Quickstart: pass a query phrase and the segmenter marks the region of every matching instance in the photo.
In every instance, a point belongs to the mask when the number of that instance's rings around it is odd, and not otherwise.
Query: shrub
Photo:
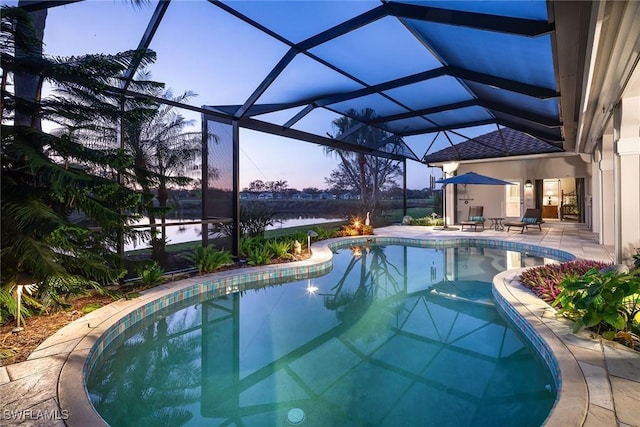
[[[313,226],[311,230],[315,231],[318,235],[317,237],[311,239],[314,241],[325,240],[330,239],[336,237],[337,230],[333,229],[329,229],[323,228],[317,226]],[[371,233],[369,234],[373,234],[373,230],[371,226],[366,226],[364,227],[369,227],[371,229]]]
[[[353,217],[347,225],[343,225],[336,233],[335,231],[335,236],[340,237],[350,236],[369,235],[374,235],[373,227],[369,225],[365,225],[361,217]]]
[[[240,240],[239,252],[240,256],[244,257],[248,257],[251,252],[257,248],[261,247],[265,244],[265,240],[259,236],[253,237],[247,236],[243,236]]]
[[[409,225],[426,226],[443,226],[444,222],[443,218],[434,218],[427,216],[428,217],[416,218],[412,218],[409,223]]]
[[[218,250],[212,246],[208,246],[206,247],[199,247],[194,250],[193,259],[197,266],[199,273],[210,273],[215,271],[222,267],[233,263],[233,258],[230,252],[223,250]]]
[[[635,270],[628,273],[618,274],[612,271],[602,275],[596,268],[592,268],[582,276],[568,276],[561,283],[562,290],[553,305],[561,305],[560,312],[575,320],[574,332],[586,328],[591,328],[606,338],[611,339],[615,338],[619,332],[628,333],[635,331],[637,334],[640,320],[640,270]]]
[[[570,276],[574,277],[582,275],[593,268],[600,269],[608,265],[602,262],[589,260],[582,260],[580,261],[573,261],[557,264],[550,264],[531,268],[522,272],[520,276],[520,281],[527,287],[532,290],[535,294],[546,302],[550,304],[554,302],[561,291],[560,284],[565,277]]]
[[[269,250],[275,257],[282,258],[290,258],[294,256],[290,252],[293,245],[292,241],[284,240],[271,240],[266,243],[266,246]]]
[[[15,295],[16,291],[14,286],[4,285],[6,286],[0,287],[0,324],[4,324],[15,317],[17,313],[17,301]],[[40,300],[31,296],[26,292],[22,292],[22,299],[20,308],[21,318],[27,318],[33,315],[34,310],[43,310],[45,307]]]
[[[162,279],[163,271],[159,264],[154,262],[142,268],[137,272],[141,278],[142,284],[148,286],[155,286],[162,283]]]
[[[292,241],[296,240],[301,243],[303,247],[306,245],[307,241],[307,234],[305,231],[299,230],[292,234],[287,236]]]
[[[270,263],[273,255],[269,248],[265,246],[256,247],[251,250],[247,257],[247,263],[252,266],[264,265]]]

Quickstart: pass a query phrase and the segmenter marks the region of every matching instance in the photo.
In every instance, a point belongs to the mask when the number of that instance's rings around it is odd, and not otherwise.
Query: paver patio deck
[[[509,270],[494,277],[494,286],[497,292],[523,316],[546,341],[558,360],[562,377],[560,398],[545,426],[640,426],[640,353],[617,344],[593,337],[586,333],[572,335],[570,322],[558,319],[551,308],[526,290],[517,280],[518,270]],[[87,398],[82,375],[84,361],[97,337],[110,325],[133,309],[173,291],[180,286],[190,286],[203,280],[203,276],[167,284],[148,290],[135,299],[115,302],[81,318],[57,332],[34,351],[27,361],[0,368],[0,425],[92,426],[98,425],[101,421]],[[376,229],[377,236],[443,239],[466,237],[521,242],[570,252],[579,258],[612,262],[612,249],[598,244],[597,237],[581,224],[552,222],[545,225],[543,231],[511,232],[488,230],[482,232],[466,231],[435,231],[431,227],[393,226]],[[313,258],[299,263],[311,265],[327,258],[326,246],[321,242],[315,245]],[[233,271],[216,274],[233,275]]]

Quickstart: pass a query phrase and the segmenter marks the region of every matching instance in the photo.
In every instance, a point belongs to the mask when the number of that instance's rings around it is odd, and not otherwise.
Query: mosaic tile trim
[[[413,238],[391,237],[363,236],[328,243],[328,246],[333,250],[356,244],[356,245],[375,244],[392,244],[405,245],[417,247],[435,248],[448,247],[476,247],[502,249],[523,252],[554,259],[561,262],[572,261],[576,259],[575,255],[565,251],[523,243],[479,238],[453,238],[444,240],[432,238],[417,239]]]
[[[562,378],[559,364],[551,349],[547,343],[535,329],[507,300],[494,286],[491,291],[496,302],[496,308],[509,319],[511,323],[521,331],[542,359],[551,372],[555,387],[559,397],[562,386]]]

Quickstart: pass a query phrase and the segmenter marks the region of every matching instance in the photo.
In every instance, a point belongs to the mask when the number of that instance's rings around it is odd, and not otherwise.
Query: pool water
[[[106,349],[87,377],[87,390],[97,411],[111,426],[200,426],[204,425],[257,426],[538,426],[543,424],[558,396],[548,368],[539,359],[520,334],[496,312],[491,295],[491,280],[498,272],[516,265],[535,265],[550,261],[530,254],[487,248],[467,247],[434,249],[392,245],[345,247],[335,252],[333,271],[322,277],[246,291],[208,300],[144,322],[128,331],[123,344]]]

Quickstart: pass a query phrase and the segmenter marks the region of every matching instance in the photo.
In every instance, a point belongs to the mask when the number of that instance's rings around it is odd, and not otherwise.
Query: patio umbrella
[[[510,185],[513,183],[472,172],[469,172],[464,174],[443,179],[437,180],[436,183],[443,184],[443,215],[445,219],[443,230],[458,229],[454,227],[448,227],[446,223],[446,196],[444,188],[448,184],[460,184],[491,185]]]
[[[478,174],[474,172],[469,172],[462,175],[454,176],[449,178],[437,180],[436,183],[447,184],[469,184],[492,185],[511,185],[511,182],[509,182],[502,180],[483,175]]]

